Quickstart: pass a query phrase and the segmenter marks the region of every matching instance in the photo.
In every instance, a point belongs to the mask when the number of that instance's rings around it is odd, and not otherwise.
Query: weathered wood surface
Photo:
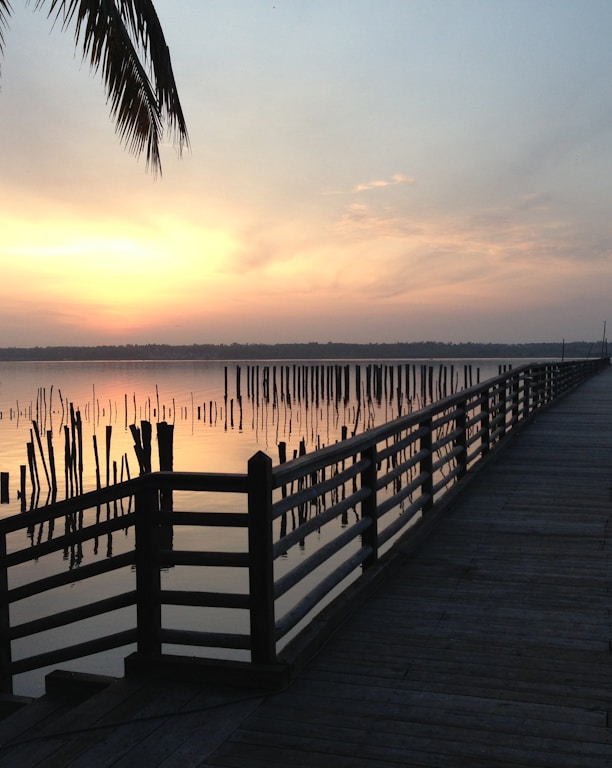
[[[275,694],[214,688],[176,682],[123,680],[68,711],[44,700],[0,723],[0,768],[7,766],[199,766],[203,768],[254,768],[274,766],[348,767],[429,766],[436,768],[608,768],[612,763],[612,660],[610,522],[612,510],[612,369],[596,377],[536,418],[462,494],[421,549],[345,624],[285,691]]]

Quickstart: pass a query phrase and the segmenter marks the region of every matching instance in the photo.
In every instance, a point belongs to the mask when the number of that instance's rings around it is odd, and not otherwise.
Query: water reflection
[[[144,470],[139,446],[149,438],[138,434],[143,422],[166,423],[174,430],[173,463],[176,469],[188,471],[244,472],[248,458],[261,448],[277,462],[317,449],[415,410],[431,401],[497,372],[498,363],[477,364],[454,361],[424,362],[319,362],[273,361],[263,364],[237,364],[213,362],[155,362],[0,364],[0,432],[3,448],[3,471],[6,481],[1,514],[11,514],[123,480]],[[159,467],[157,436],[153,435],[152,469]]]

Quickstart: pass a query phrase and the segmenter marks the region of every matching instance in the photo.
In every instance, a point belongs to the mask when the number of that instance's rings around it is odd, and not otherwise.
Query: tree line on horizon
[[[558,359],[599,357],[607,355],[607,341],[543,342],[519,343],[515,344],[499,343],[422,341],[418,342],[371,343],[318,342],[263,344],[194,344],[190,345],[144,344],[81,346],[12,347],[0,348],[0,361],[62,361],[181,360],[236,360],[297,359],[301,360],[368,359],[511,358],[537,358]]]

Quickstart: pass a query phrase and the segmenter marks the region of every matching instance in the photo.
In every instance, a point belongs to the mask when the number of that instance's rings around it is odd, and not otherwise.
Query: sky
[[[601,339],[612,295],[612,44],[612,2],[600,0],[156,0],[188,126],[191,148],[180,157],[170,141],[162,147],[163,176],[156,178],[119,142],[101,81],[82,60],[71,31],[64,32],[27,0],[15,0],[0,67],[0,346],[239,343],[444,341],[517,342]]]

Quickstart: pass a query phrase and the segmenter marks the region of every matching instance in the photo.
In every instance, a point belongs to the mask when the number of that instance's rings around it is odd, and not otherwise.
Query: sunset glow
[[[604,0],[581,4],[573,0],[458,2],[450,0],[244,3],[233,0],[157,0],[155,4],[169,44],[193,148],[180,160],[172,146],[163,147],[164,177],[155,180],[124,150],[114,132],[100,82],[81,64],[72,39],[25,3],[17,3],[5,39],[0,98],[0,316],[5,346],[125,343],[209,343],[299,341],[548,341],[597,338],[608,312],[612,262],[612,220],[608,212],[612,101],[608,83],[612,5]]]

